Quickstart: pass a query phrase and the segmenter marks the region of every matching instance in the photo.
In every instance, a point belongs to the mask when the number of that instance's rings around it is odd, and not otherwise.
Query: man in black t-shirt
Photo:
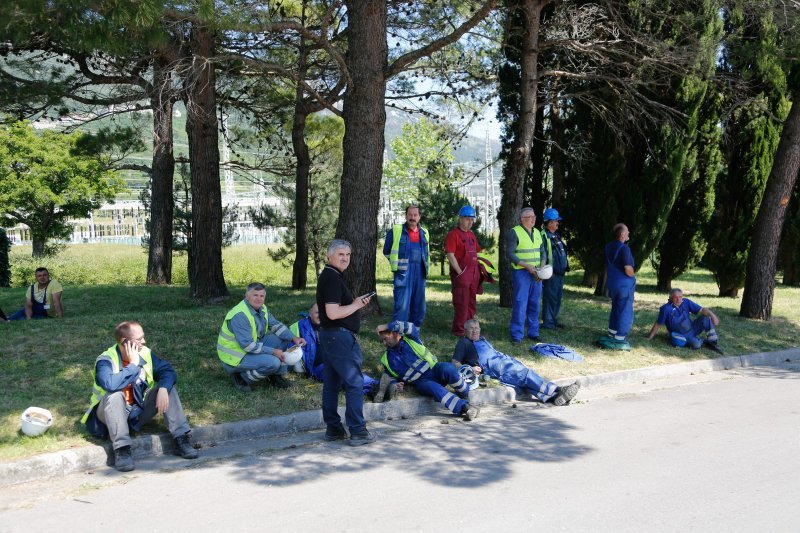
[[[318,349],[325,365],[324,372],[322,406],[323,418],[327,426],[325,439],[329,441],[342,440],[348,437],[337,410],[339,391],[344,387],[346,404],[345,420],[350,432],[350,446],[357,446],[374,442],[375,436],[367,431],[363,413],[363,379],[361,371],[362,353],[356,336],[360,327],[360,309],[367,305],[374,293],[354,299],[351,291],[343,279],[342,273],[349,266],[352,246],[346,240],[334,239],[328,247],[326,265],[319,277],[316,294],[320,320]]]

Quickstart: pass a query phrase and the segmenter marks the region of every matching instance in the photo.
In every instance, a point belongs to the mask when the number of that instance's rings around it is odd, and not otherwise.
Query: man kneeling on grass
[[[160,359],[146,347],[143,328],[139,323],[126,320],[115,327],[116,344],[97,357],[93,371],[94,385],[89,408],[82,419],[90,433],[100,438],[109,437],[113,445],[116,469],[120,471],[130,471],[134,469],[131,445],[130,429],[137,431],[157,414],[163,414],[169,430],[174,438],[178,455],[188,459],[198,458],[198,452],[192,446],[189,427],[175,385],[177,378],[175,371],[169,363]]]
[[[457,343],[453,357],[453,362],[456,367],[463,365],[470,365],[476,374],[484,374],[512,387],[519,393],[531,394],[543,403],[552,403],[558,406],[567,405],[576,395],[580,386],[577,382],[565,387],[559,387],[555,383],[546,381],[533,370],[528,368],[524,364],[512,357],[498,351],[480,334],[480,325],[478,320],[472,319],[464,323],[465,335]]]
[[[479,409],[469,404],[469,387],[455,366],[449,363],[439,363],[436,358],[423,344],[419,337],[419,332],[414,323],[396,321],[376,327],[377,333],[386,348],[381,362],[387,371],[381,377],[379,389],[375,398],[376,403],[382,401],[384,394],[394,378],[401,382],[398,387],[404,383],[411,383],[420,394],[432,397],[456,415],[463,415],[466,420],[472,420],[478,416]],[[456,394],[447,389],[448,384]]]

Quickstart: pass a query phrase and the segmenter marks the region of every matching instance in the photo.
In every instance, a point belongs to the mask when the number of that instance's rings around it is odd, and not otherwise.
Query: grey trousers
[[[131,445],[130,429],[128,423],[128,418],[131,408],[126,402],[122,391],[106,394],[98,406],[96,413],[100,421],[108,427],[109,436],[114,449]],[[176,388],[174,386],[169,393],[169,406],[164,414],[164,418],[172,437],[178,437],[190,431],[189,425],[184,413]],[[157,413],[156,402],[157,388],[149,391],[145,398],[145,404],[138,421],[143,424],[152,419]]]

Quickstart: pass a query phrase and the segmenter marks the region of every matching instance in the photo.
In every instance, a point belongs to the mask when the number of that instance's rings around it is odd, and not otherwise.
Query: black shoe
[[[538,336],[528,336],[529,339],[536,342],[542,341],[541,340],[540,336],[536,335]]]
[[[291,382],[281,375],[274,374],[269,376],[269,380],[272,385],[278,388],[283,389],[287,389],[291,387]]]
[[[377,437],[365,429],[362,433],[351,434],[349,442],[349,446],[359,446],[371,443],[375,441]]]
[[[236,389],[243,392],[252,392],[252,389],[247,381],[238,373],[233,373],[229,375]]]
[[[343,440],[347,438],[347,434],[343,425],[341,424],[337,427],[328,427],[325,433],[324,440],[328,441],[332,441]]]
[[[178,454],[182,457],[186,459],[194,459],[198,457],[199,453],[194,447],[191,442],[190,433],[189,432],[185,433],[185,434],[175,438],[175,443]]]
[[[707,339],[702,343],[708,348],[722,355],[724,355],[724,351],[718,346],[717,341],[711,341]]]
[[[516,340],[512,339],[511,342],[512,345],[515,346],[519,346],[521,344],[521,340]]]
[[[577,394],[581,385],[577,382],[565,387],[560,387],[557,389],[557,393],[552,402],[557,406],[563,406],[568,405],[571,401]]]
[[[114,450],[114,466],[118,471],[125,472],[134,470],[135,466],[132,454],[131,446],[124,446]]]
[[[557,328],[557,326],[542,325],[541,324],[540,329],[549,330],[556,330]]]
[[[566,329],[566,326],[562,323],[557,323],[556,328],[561,329]]]
[[[392,384],[392,377],[386,373],[382,373],[378,386],[373,398],[373,402],[377,403],[381,403],[390,399],[392,395],[389,390],[389,389]],[[396,384],[394,388],[396,392]]]

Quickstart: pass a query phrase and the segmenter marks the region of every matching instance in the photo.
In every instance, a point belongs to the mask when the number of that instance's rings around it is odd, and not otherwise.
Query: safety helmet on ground
[[[549,222],[547,221],[555,220],[559,221],[563,219],[561,218],[557,209],[551,208],[547,208],[543,214],[543,218],[544,222]]]
[[[284,358],[283,363],[289,366],[293,366],[301,360],[303,355],[303,349],[300,345],[296,345],[284,351]]]
[[[469,365],[464,364],[458,369],[463,379],[467,382],[469,390],[473,390],[479,387],[479,381],[478,376],[475,372],[473,368]]]
[[[676,332],[671,332],[670,337],[671,342],[674,346],[679,347],[684,347],[687,345],[687,341],[686,337]]]
[[[540,279],[545,280],[550,279],[553,274],[553,270],[552,265],[547,264],[543,266],[538,269],[536,269],[537,275]]]
[[[467,217],[476,218],[477,216],[476,211],[474,207],[470,205],[465,206],[461,207],[458,213],[458,217]]]

